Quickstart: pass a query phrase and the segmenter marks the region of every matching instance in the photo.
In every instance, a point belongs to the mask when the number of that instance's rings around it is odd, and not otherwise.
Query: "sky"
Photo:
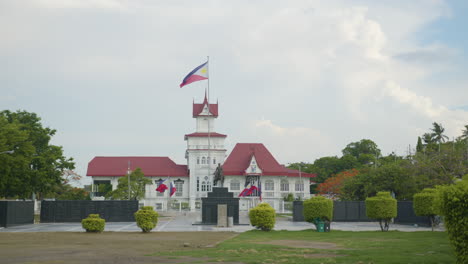
[[[43,125],[58,130],[51,143],[63,147],[65,156],[75,158],[77,174],[85,176],[88,162],[95,156],[168,156],[179,164],[186,164],[184,135],[195,131],[195,121],[192,117],[192,102],[201,103],[209,82],[202,81],[178,88],[186,74],[209,58],[210,78],[210,102],[219,102],[219,116],[215,123],[216,132],[228,135],[225,146],[229,153],[237,143],[263,143],[280,163],[309,162],[324,156],[341,156],[341,151],[348,144],[365,138],[375,141],[384,155],[394,152],[403,156],[416,145],[417,137],[429,131],[433,122],[441,123],[450,138],[457,137],[468,122],[468,33],[468,1],[416,0],[358,1],[295,1],[255,0],[224,1],[76,0],[0,0],[0,110],[24,110],[36,113],[42,118]],[[82,183],[90,183],[89,176]]]

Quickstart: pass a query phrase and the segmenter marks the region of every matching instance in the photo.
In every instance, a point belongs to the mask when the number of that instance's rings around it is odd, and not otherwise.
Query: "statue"
[[[224,182],[224,177],[223,170],[219,162],[214,174],[213,186],[221,187],[223,186]],[[218,186],[218,181],[220,181],[220,185]]]

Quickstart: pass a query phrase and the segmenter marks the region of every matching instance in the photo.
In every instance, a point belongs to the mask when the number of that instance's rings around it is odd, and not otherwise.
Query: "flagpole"
[[[211,180],[210,169],[211,164],[210,149],[210,120],[208,117],[208,160],[207,158],[208,164],[208,175],[207,175],[209,180]],[[209,56],[207,56],[207,78],[208,76],[207,83],[207,90],[208,96],[207,100],[208,108],[208,113],[211,113],[210,108],[210,91],[209,89],[210,85],[209,66]],[[212,185],[211,187],[213,187]],[[213,184],[213,181],[212,182]]]

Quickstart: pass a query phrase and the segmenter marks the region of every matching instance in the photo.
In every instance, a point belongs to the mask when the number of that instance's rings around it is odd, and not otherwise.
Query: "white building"
[[[249,196],[240,198],[240,210],[246,210],[255,205],[262,199],[278,210],[282,203],[283,197],[291,193],[296,197],[306,199],[310,197],[309,190],[310,180],[317,175],[289,169],[279,164],[263,144],[259,143],[238,143],[234,148],[225,161],[226,153],[224,142],[226,135],[215,132],[215,120],[218,116],[218,104],[209,104],[206,95],[204,101],[200,104],[193,103],[193,116],[196,120],[196,129],[194,133],[185,135],[187,146],[185,156],[188,165],[177,165],[169,157],[96,157],[88,163],[87,176],[92,176],[94,184],[110,183],[114,190],[117,186],[118,177],[124,177],[129,170],[141,168],[146,177],[152,179],[152,184],[146,186],[145,198],[139,202],[145,205],[154,206],[156,210],[167,210],[174,204],[192,210],[201,209],[201,198],[206,196],[213,188],[213,175],[218,165],[222,166],[225,177],[223,187],[227,187],[236,197],[246,188],[255,186],[261,190],[252,192]],[[171,198],[168,191],[161,193],[156,191],[160,180],[167,180],[163,183],[169,186],[169,182],[173,181],[177,190]]]

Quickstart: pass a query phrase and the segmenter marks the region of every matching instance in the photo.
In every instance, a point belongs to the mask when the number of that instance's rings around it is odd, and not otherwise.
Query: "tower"
[[[184,135],[187,142],[186,156],[189,172],[190,185],[189,192],[189,200],[191,211],[202,205],[196,204],[201,202],[201,198],[207,196],[207,192],[211,192],[213,180],[213,174],[218,164],[223,164],[226,151],[224,143],[226,135],[215,132],[215,120],[218,116],[218,103],[214,104],[209,104],[206,94],[204,100],[201,104],[193,103],[192,117],[196,119],[196,132]]]

